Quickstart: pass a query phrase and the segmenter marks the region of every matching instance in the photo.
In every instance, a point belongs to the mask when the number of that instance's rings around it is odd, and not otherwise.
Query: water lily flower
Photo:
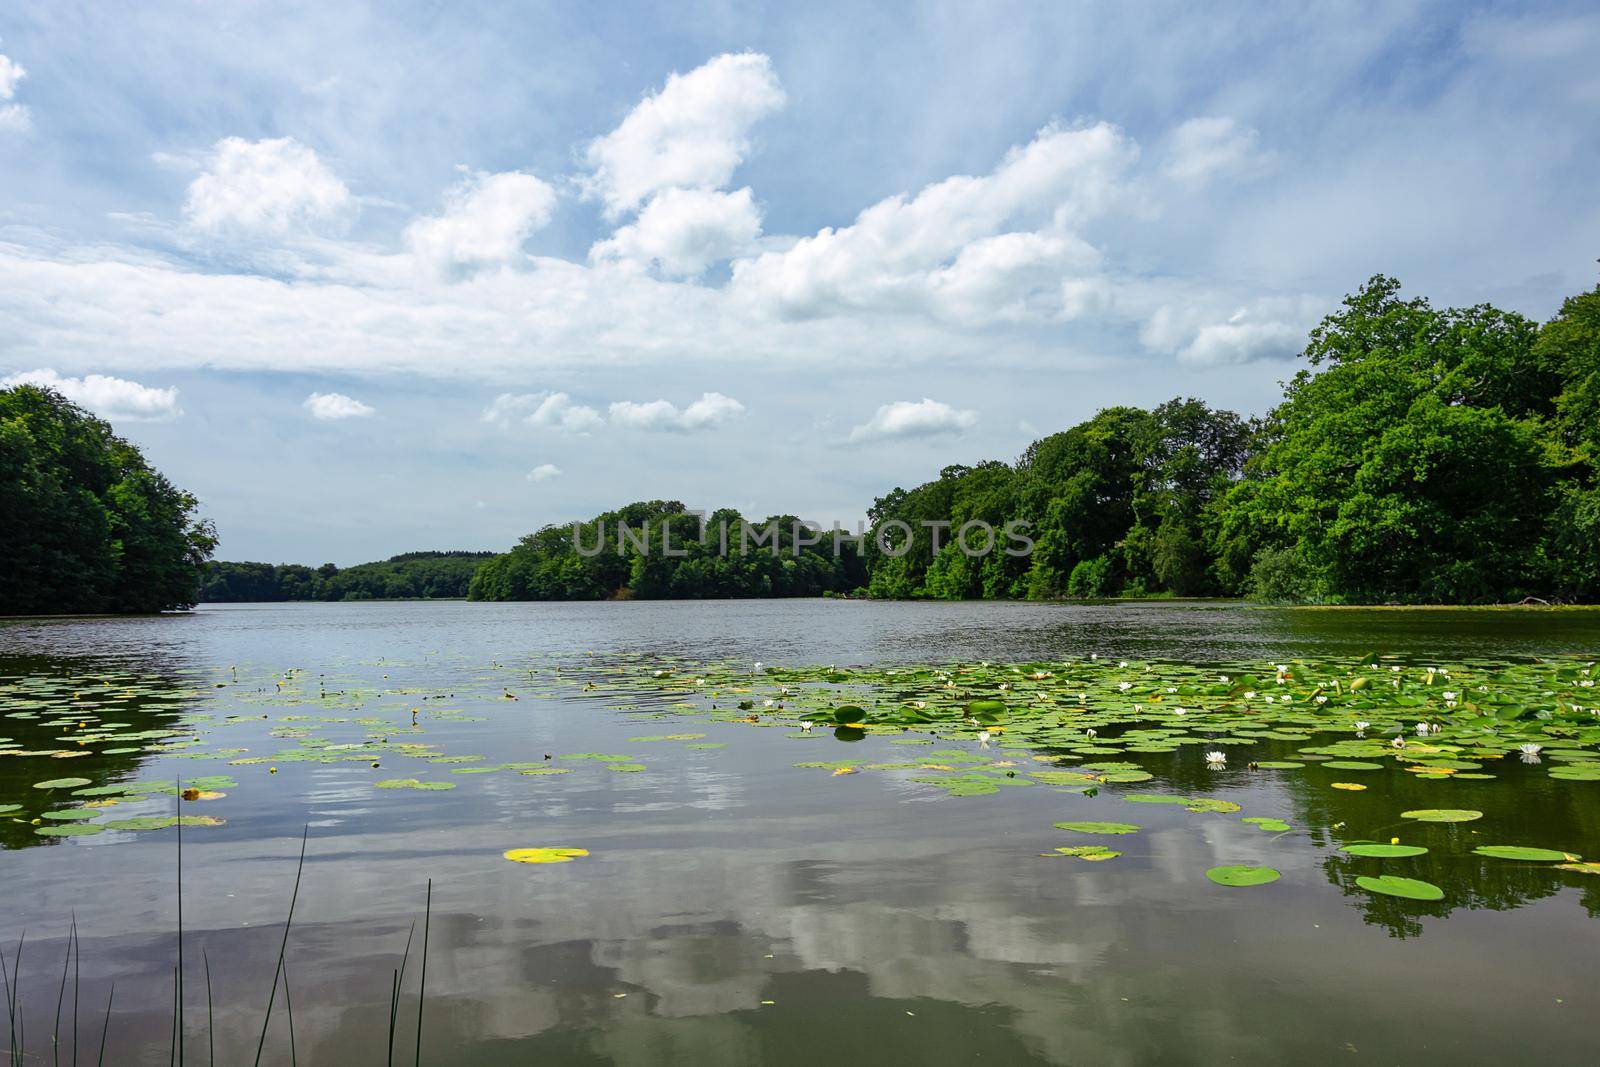
[[[1536,743],[1522,743],[1519,747],[1520,752],[1527,755],[1538,755],[1542,750],[1542,746]]]
[[[1182,707],[1177,707],[1173,709],[1176,716],[1183,716],[1187,714],[1187,710]]]
[[[814,727],[814,723],[811,721],[803,721],[800,725],[800,730],[805,733],[810,732]]]
[[[1097,737],[1097,732],[1094,728],[1089,728],[1084,731],[1085,738],[1093,739]]]
[[[1119,690],[1126,691],[1132,688],[1131,682],[1123,681],[1118,683]]]
[[[1217,767],[1226,764],[1226,754],[1221,751],[1210,751],[1205,754],[1205,759],[1208,766]]]
[[[1315,697],[1315,702],[1320,705],[1327,703],[1328,699],[1325,695],[1319,695]]]
[[[1448,702],[1457,700],[1459,695],[1457,692],[1451,691],[1444,691],[1442,694],[1443,699]]]
[[[1230,681],[1230,677],[1224,674],[1219,676],[1219,681],[1225,684]]]
[[[1391,747],[1398,748],[1404,748],[1406,743],[1404,737],[1397,736],[1391,743]]]
[[[987,730],[984,730],[977,735],[977,739],[981,747],[988,748],[991,737],[991,733]]]
[[[753,665],[753,670],[759,671],[763,669],[764,664],[760,661],[756,661]]]
[[[1355,731],[1359,733],[1363,732],[1370,727],[1370,722],[1358,720],[1354,724]]]
[[[1256,691],[1247,691],[1243,694],[1246,699],[1254,699],[1257,695]]]

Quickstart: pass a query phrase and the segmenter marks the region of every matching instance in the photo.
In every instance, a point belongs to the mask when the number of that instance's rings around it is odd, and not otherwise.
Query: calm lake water
[[[253,1060],[289,905],[303,827],[310,835],[286,961],[298,1060],[308,1063],[385,1063],[393,975],[433,880],[422,1056],[424,1063],[845,1063],[1592,1062],[1600,993],[1600,879],[1517,866],[1428,869],[1448,898],[1421,903],[1352,892],[1348,860],[1329,848],[1328,827],[1395,821],[1374,813],[1459,803],[1486,811],[1480,823],[1406,829],[1423,845],[1470,833],[1501,843],[1553,839],[1600,859],[1600,782],[1556,789],[1535,768],[1509,767],[1492,782],[1420,782],[1386,772],[1362,792],[1330,795],[1303,777],[1196,771],[1193,752],[1142,758],[1163,780],[1294,824],[1286,842],[1239,822],[1150,805],[1136,840],[1114,864],[1040,859],[1062,841],[1053,821],[1125,818],[1113,800],[1036,788],[958,799],[887,773],[833,777],[794,763],[839,758],[836,740],[678,715],[653,694],[593,696],[555,671],[619,656],[797,664],[1049,660],[1089,654],[1222,665],[1389,650],[1422,662],[1600,652],[1600,612],[1271,610],[1217,604],[1031,605],[769,601],[599,604],[368,603],[216,606],[169,618],[0,622],[1,735],[14,752],[0,767],[0,829],[1,941],[9,964],[25,929],[19,988],[31,1062],[49,1062],[69,923],[79,927],[79,1062],[94,1062],[110,983],[116,980],[106,1063],[166,1062],[171,1044],[178,849],[173,829],[44,838],[32,823],[65,795],[36,783],[71,776],[102,783],[229,775],[224,797],[182,806],[225,821],[182,831],[186,1053],[208,1063],[204,963],[210,964],[217,1063]],[[454,756],[543,764],[545,755],[630,754],[646,766],[635,773],[451,774],[449,763],[417,777],[456,779],[449,792],[375,788],[378,780],[418,774],[414,760],[230,762],[283,752],[308,738],[357,745],[379,724]],[[204,750],[97,741],[81,759],[18,754],[74,748],[75,706],[126,732],[193,730]],[[1222,863],[1270,863],[1284,874],[1268,893],[1215,886],[1202,873]],[[412,950],[399,1014],[396,1062],[413,1062],[419,956]],[[534,845],[588,848],[581,862],[533,866],[506,862],[504,851]],[[289,1063],[288,1016],[280,996],[263,1062]],[[116,818],[168,815],[175,798],[151,794],[116,805]],[[888,737],[868,736],[848,754],[903,758]],[[1249,759],[1285,759],[1296,745],[1263,740]],[[71,1055],[72,982],[65,990],[62,1062]],[[638,737],[703,732],[705,748]]]

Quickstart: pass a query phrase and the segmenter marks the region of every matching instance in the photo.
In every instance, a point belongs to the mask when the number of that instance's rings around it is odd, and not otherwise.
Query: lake
[[[1600,1000],[1600,876],[1473,854],[1473,847],[1535,845],[1600,859],[1600,780],[1548,771],[1588,766],[1594,735],[1575,725],[1561,759],[1495,760],[1451,747],[1420,775],[1337,756],[1352,789],[1330,788],[1316,726],[1222,730],[1227,760],[1213,763],[1178,734],[1070,745],[1036,763],[1036,746],[940,726],[803,730],[785,707],[785,668],[837,665],[810,688],[865,686],[887,703],[890,665],[1059,664],[1001,697],[1099,670],[1174,679],[1252,670],[1270,682],[1277,663],[1391,654],[1372,676],[1415,681],[1435,663],[1483,674],[1544,656],[1584,663],[1600,646],[1600,611],[1261,609],[1221,603],[888,603],[821,600],[570,604],[387,603],[232,605],[155,618],[0,621],[0,863],[7,906],[0,932],[9,970],[24,930],[16,1010],[33,1063],[72,1055],[75,992],[79,1062],[92,1062],[106,1027],[107,1063],[165,1062],[172,1046],[179,831],[158,823],[179,809],[199,821],[182,827],[184,1049],[195,1063],[253,1061],[281,947],[285,963],[262,1062],[279,1063],[308,1063],[385,1063],[397,969],[402,968],[393,1062],[414,1062],[424,924],[428,943],[420,1057],[427,1063],[1092,1063],[1589,1061]],[[1360,891],[1352,879],[1379,869],[1337,850],[1353,836],[1428,847],[1417,867],[1444,899],[1409,899]],[[1206,873],[1225,865],[1270,868],[1282,877],[1258,887],[1219,884]],[[521,848],[586,849],[569,863],[510,863],[504,853]],[[1102,752],[1117,754],[1099,785],[1059,788]],[[1063,832],[1056,822],[1139,824],[1123,836]],[[1470,809],[1473,822],[1407,821],[1401,811]],[[936,780],[970,767],[984,787],[967,796]],[[1221,804],[1123,803],[1131,789]],[[1094,844],[1120,851],[1105,862],[1055,851]],[[288,941],[283,941],[304,831],[306,854]],[[190,802],[159,791],[180,778],[205,794]],[[74,920],[78,956],[64,986],[63,967]]]

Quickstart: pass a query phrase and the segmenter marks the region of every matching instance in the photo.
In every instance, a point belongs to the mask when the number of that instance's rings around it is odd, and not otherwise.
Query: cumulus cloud
[[[890,439],[906,439],[958,434],[976,424],[978,415],[975,411],[957,409],[948,404],[928,398],[918,401],[898,401],[880,406],[871,419],[849,431],[849,441],[856,442]]]
[[[1163,171],[1167,176],[1183,182],[1200,183],[1219,175],[1258,172],[1270,162],[1270,155],[1260,148],[1256,130],[1227,117],[1197,117],[1182,123],[1168,136]]]
[[[0,378],[0,389],[27,384],[55,390],[71,401],[107,419],[133,421],[166,421],[183,414],[177,403],[178,392],[176,388],[153,388],[130,380],[97,374],[75,377],[62,376],[52,369],[39,369]]]
[[[536,483],[548,481],[560,476],[563,472],[559,467],[551,463],[544,463],[533,468],[526,476],[529,481]]]
[[[706,392],[700,398],[681,410],[665,399],[643,402],[622,401],[612,403],[609,408],[610,420],[613,426],[649,431],[688,432],[714,427],[736,418],[745,412],[745,407],[739,401],[717,392]]]
[[[617,230],[612,237],[594,244],[589,257],[594,262],[615,262],[646,269],[655,267],[662,275],[687,278],[700,276],[711,264],[729,259],[750,249],[761,231],[761,214],[748,187],[732,192],[697,189],[665,189],[650,199],[633,223]]]
[[[470,172],[445,195],[445,212],[440,215],[415,219],[405,230],[405,240],[416,257],[440,272],[471,265],[490,265],[510,262],[519,256],[525,239],[548,223],[558,200],[552,186],[534,176],[519,172],[492,173]]]
[[[607,215],[614,218],[636,209],[655,192],[669,188],[717,189],[725,186],[749,149],[749,131],[756,122],[781,107],[786,98],[767,56],[755,53],[722,54],[687,74],[673,74],[660,91],[643,99],[612,132],[589,143],[584,158],[590,172],[583,182],[585,195],[602,201]]]
[[[1291,358],[1302,350],[1308,329],[1319,313],[1318,303],[1307,298],[1292,300],[1267,298],[1222,315],[1205,306],[1162,305],[1153,312],[1140,329],[1140,340],[1149,349],[1176,355],[1181,362],[1197,366],[1236,365],[1260,360]]]
[[[1104,211],[1123,193],[1122,174],[1137,157],[1137,146],[1115,127],[1102,123],[1079,127],[1046,126],[1029,144],[1012,148],[993,171],[984,176],[957,176],[929,185],[913,196],[892,196],[864,210],[851,225],[800,239],[792,247],[733,263],[733,287],[742,297],[789,320],[820,317],[869,308],[908,310],[935,306],[943,286],[973,292],[986,290],[990,304],[1009,305],[1028,296],[1041,276],[1036,266],[1054,261],[1057,267],[1092,264],[1098,254],[1070,229]]]
[[[327,421],[373,416],[375,408],[341,393],[312,393],[303,403],[303,407],[316,419]]]
[[[13,102],[18,84],[26,75],[26,69],[4,54],[0,54],[0,131],[22,132],[31,128],[31,118],[29,110],[25,105]]]
[[[556,429],[573,433],[585,433],[604,425],[604,420],[596,408],[576,403],[566,392],[545,392],[524,394],[503,393],[496,397],[486,408],[481,417],[482,421],[505,426],[517,423]]]
[[[188,187],[183,213],[194,228],[210,231],[235,230],[280,235],[304,226],[343,220],[354,200],[343,182],[326,167],[313,150],[290,137],[252,141],[230,136],[216,143],[201,173]]]

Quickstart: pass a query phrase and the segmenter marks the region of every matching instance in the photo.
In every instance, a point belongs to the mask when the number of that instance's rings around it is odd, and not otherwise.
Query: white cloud
[[[10,101],[14,99],[17,85],[27,74],[26,69],[4,54],[0,54],[0,102]],[[0,103],[0,130],[23,132],[31,128],[31,118],[29,110],[25,105],[18,103]]]
[[[604,419],[595,408],[578,404],[565,392],[541,392],[528,394],[501,393],[486,408],[481,417],[482,421],[503,425],[521,422],[532,426],[553,428],[573,433],[585,433],[604,425]]]
[[[977,424],[977,412],[970,410],[959,410],[948,404],[925,397],[921,402],[899,401],[880,406],[869,421],[850,430],[849,439],[853,442],[892,439],[905,439],[957,434]]]
[[[1221,174],[1241,175],[1260,171],[1270,163],[1270,155],[1260,149],[1256,130],[1227,117],[1197,117],[1184,122],[1169,135],[1163,173],[1179,181],[1198,184]]]
[[[749,149],[749,128],[784,104],[785,96],[767,56],[754,53],[720,55],[687,74],[673,74],[659,92],[642,100],[612,132],[589,143],[584,158],[591,172],[584,180],[585,195],[603,200],[607,215],[613,218],[633,210],[659,190],[670,188],[716,189],[725,186]]]
[[[376,411],[371,406],[340,393],[312,393],[303,403],[303,407],[314,417],[320,420],[337,420],[372,416]]]
[[[107,419],[134,421],[166,421],[183,414],[177,403],[178,389],[147,387],[137,382],[93,373],[82,377],[65,377],[50,369],[38,369],[0,379],[0,389],[26,384],[53,389],[71,401]]]
[[[646,402],[621,401],[610,404],[609,412],[612,425],[626,428],[651,431],[689,432],[721,425],[743,414],[746,408],[737,400],[716,392],[706,392],[698,399],[680,411],[675,405],[664,399]]]
[[[313,150],[288,137],[251,142],[235,136],[218,140],[202,172],[189,186],[183,211],[191,226],[208,231],[237,230],[280,235],[307,225],[342,221],[353,204],[348,188],[322,162]]]
[[[556,207],[556,190],[533,175],[517,172],[491,173],[471,172],[445,194],[445,211],[442,215],[415,219],[405,230],[406,243],[420,260],[443,272],[459,266],[510,263],[519,256],[524,240],[548,223]]]
[[[544,463],[533,468],[527,475],[527,480],[537,483],[548,481],[560,476],[564,472],[557,466],[550,463]]]
[[[1302,351],[1308,330],[1322,310],[1316,301],[1306,298],[1291,300],[1266,298],[1222,315],[1205,305],[1161,305],[1150,315],[1140,330],[1140,341],[1149,349],[1176,355],[1181,362],[1197,366],[1235,365],[1268,359],[1288,359]]]
[[[609,239],[596,243],[589,253],[592,262],[614,261],[642,268],[656,267],[662,275],[676,277],[699,277],[711,264],[729,259],[749,250],[761,231],[761,214],[748,187],[732,192],[695,189],[665,189],[650,199],[634,223],[620,228]]]
[[[747,300],[789,319],[823,317],[861,309],[915,310],[932,306],[945,284],[974,291],[987,289],[988,314],[1025,298],[1038,282],[1038,271],[1014,269],[1021,258],[1057,257],[1057,266],[1090,264],[1098,255],[1069,229],[1101,213],[1124,194],[1121,176],[1137,157],[1137,146],[1112,125],[1102,124],[1071,128],[1047,126],[1029,144],[1011,149],[988,176],[954,176],[928,186],[913,197],[892,196],[862,211],[853,224],[800,239],[789,249],[733,263],[733,288]],[[974,244],[1013,229],[999,241],[972,249],[965,265],[960,260]]]

